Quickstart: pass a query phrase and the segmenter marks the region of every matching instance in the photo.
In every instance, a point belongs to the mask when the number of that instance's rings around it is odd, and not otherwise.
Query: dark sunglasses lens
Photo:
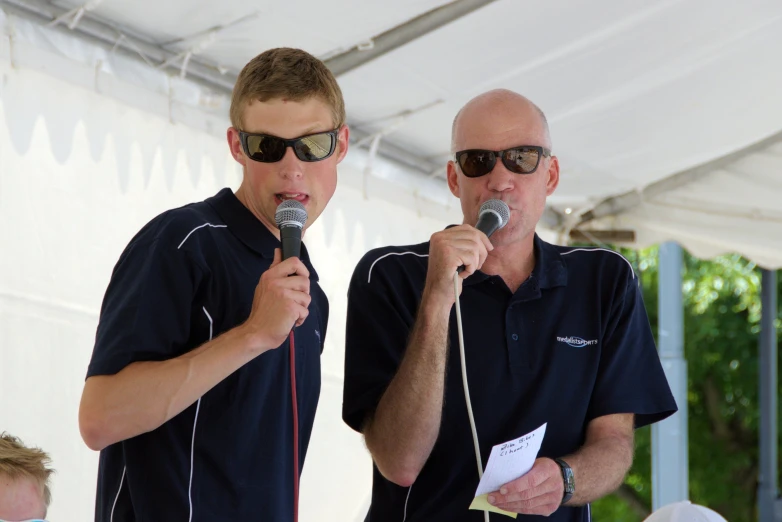
[[[275,162],[281,160],[285,154],[286,148],[285,143],[279,138],[271,136],[253,135],[248,135],[246,139],[247,150],[248,154],[253,160],[261,162]]]
[[[297,157],[303,161],[311,162],[323,160],[328,157],[333,153],[335,145],[335,139],[334,134],[324,133],[303,137],[294,144],[294,149]]]
[[[524,147],[506,150],[503,157],[503,162],[508,169],[515,173],[528,174],[535,171],[539,160],[539,154],[537,150]]]
[[[459,155],[458,160],[462,172],[468,177],[478,177],[484,175],[493,169],[495,162],[495,154],[491,151],[485,151],[475,150],[473,151],[467,151]]]

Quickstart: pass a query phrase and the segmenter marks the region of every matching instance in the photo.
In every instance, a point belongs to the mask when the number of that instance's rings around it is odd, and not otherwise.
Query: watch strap
[[[575,491],[575,481],[572,469],[564,460],[558,458],[553,460],[559,465],[563,480],[564,492],[561,504],[564,504],[571,499]]]

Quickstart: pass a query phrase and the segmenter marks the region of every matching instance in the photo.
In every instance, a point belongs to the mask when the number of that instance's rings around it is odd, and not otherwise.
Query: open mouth
[[[307,203],[309,199],[309,195],[302,193],[276,193],[275,196],[276,202],[279,204],[287,200],[294,200],[299,202],[303,204]]]

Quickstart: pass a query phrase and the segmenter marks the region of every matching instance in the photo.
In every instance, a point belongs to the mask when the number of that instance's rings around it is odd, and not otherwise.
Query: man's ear
[[[231,154],[236,161],[243,166],[246,166],[247,158],[244,153],[242,147],[238,130],[233,127],[229,127],[227,130],[227,140]]]
[[[459,188],[459,177],[456,166],[455,161],[449,160],[447,166],[447,178],[448,186],[453,195],[458,198],[460,197]]]
[[[558,160],[557,156],[552,156],[549,163],[547,187],[547,196],[551,196],[557,188],[559,182],[560,176],[560,172]]]
[[[338,141],[336,145],[337,149],[337,163],[341,162],[346,155],[349,147],[349,138],[350,132],[347,124],[344,124],[339,130],[337,137]]]

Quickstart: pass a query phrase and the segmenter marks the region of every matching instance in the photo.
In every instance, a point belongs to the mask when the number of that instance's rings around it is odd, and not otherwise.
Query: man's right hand
[[[451,304],[455,301],[453,289],[453,275],[460,266],[464,265],[465,269],[459,274],[462,280],[481,268],[489,253],[494,248],[486,235],[471,225],[464,224],[434,233],[430,240],[429,258],[426,283],[424,295],[431,299]]]
[[[308,307],[311,302],[309,272],[300,259],[293,257],[281,262],[281,249],[275,249],[274,260],[270,268],[263,273],[255,290],[252,308],[249,318],[243,325],[265,350],[276,348],[284,342],[293,327],[302,325],[308,315]]]

